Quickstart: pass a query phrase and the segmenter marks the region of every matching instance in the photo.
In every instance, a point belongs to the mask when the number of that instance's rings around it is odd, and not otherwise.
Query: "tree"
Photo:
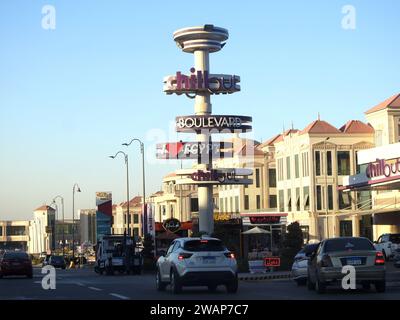
[[[298,222],[294,222],[287,226],[287,232],[285,235],[283,242],[283,246],[281,256],[281,270],[289,270],[295,256],[299,252],[303,246],[303,235],[302,231]]]

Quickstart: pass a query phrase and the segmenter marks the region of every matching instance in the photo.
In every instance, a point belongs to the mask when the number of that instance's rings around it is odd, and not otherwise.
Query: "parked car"
[[[236,293],[238,289],[237,262],[233,253],[228,250],[219,239],[207,237],[199,238],[180,238],[173,241],[165,254],[158,259],[157,264],[156,284],[159,291],[164,291],[169,283],[174,294],[181,293],[183,286],[207,286],[210,291],[215,291],[219,285],[225,285],[228,293]]]
[[[374,247],[375,245],[376,250],[382,252],[386,260],[393,258],[395,253],[396,249],[400,248],[400,233],[396,233],[394,234],[384,234],[380,236],[376,242],[374,242]]]
[[[56,268],[66,269],[66,262],[63,256],[59,256],[51,255],[48,261],[48,265],[50,265]]]
[[[383,254],[375,249],[373,244],[369,239],[360,237],[342,237],[323,240],[319,245],[316,252],[311,255],[308,264],[308,274],[307,285],[310,290],[316,289],[317,293],[324,293],[328,285],[341,283],[342,278],[346,275],[342,273],[342,268],[347,265],[354,266],[356,271],[356,283],[362,285],[365,290],[369,289],[372,283],[378,292],[384,292],[386,288],[385,275],[386,277],[385,260]]]
[[[0,279],[4,276],[21,275],[25,275],[29,278],[33,278],[33,271],[31,259],[27,253],[21,251],[19,252],[6,251],[0,258]]]
[[[292,266],[291,275],[292,279],[299,285],[305,285],[307,281],[308,261],[310,256],[318,247],[319,243],[315,243],[311,244],[308,244],[302,249],[298,252],[294,258],[294,262]]]

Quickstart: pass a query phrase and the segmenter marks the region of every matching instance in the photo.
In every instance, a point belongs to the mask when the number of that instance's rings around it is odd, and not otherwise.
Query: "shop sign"
[[[240,169],[232,168],[228,169],[224,169],[202,170],[180,170],[176,171],[176,174],[182,176],[188,176],[187,178],[177,179],[176,184],[240,184],[252,184],[252,180],[247,178],[249,176],[254,172],[250,169]]]
[[[240,130],[245,131],[253,129],[250,124],[252,121],[252,117],[245,116],[225,115],[209,115],[199,116],[193,115],[191,116],[180,116],[176,117],[176,132],[197,132],[203,130],[216,130],[217,132],[223,130],[228,130],[233,131]]]
[[[204,143],[202,142],[178,142],[174,143],[167,143],[157,144],[156,149],[156,155],[157,159],[184,160],[204,160],[199,163],[209,163],[205,160],[213,159],[232,157],[233,155],[233,143],[225,142]]]
[[[163,228],[167,231],[174,233],[180,230],[181,226],[181,224],[179,220],[174,218],[172,218],[165,220],[163,223]]]
[[[272,216],[258,216],[249,217],[251,225],[252,224],[279,224],[281,221],[281,216],[274,216],[270,215]]]
[[[278,257],[268,257],[264,258],[264,266],[269,267],[279,267],[280,265],[280,258]]]
[[[185,75],[180,71],[176,72],[176,75],[171,75],[164,77],[163,91],[167,94],[181,94],[188,93],[209,92],[213,94],[229,94],[240,91],[240,77],[236,75],[216,74],[209,74],[208,71],[195,70],[195,68],[190,68],[190,75]]]
[[[400,158],[391,161],[390,162],[386,160],[382,159],[376,159],[376,161],[372,163],[369,163],[367,167],[366,172],[367,177],[371,179],[375,177],[384,176],[388,178],[393,175],[398,175],[400,172]]]

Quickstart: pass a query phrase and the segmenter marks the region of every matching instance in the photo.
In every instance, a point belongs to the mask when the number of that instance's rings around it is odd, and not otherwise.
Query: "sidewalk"
[[[262,280],[283,279],[289,279],[291,275],[291,271],[280,271],[282,272],[277,271],[277,272],[256,273],[239,273],[238,277],[240,281],[241,280],[246,280],[244,281],[251,280]]]

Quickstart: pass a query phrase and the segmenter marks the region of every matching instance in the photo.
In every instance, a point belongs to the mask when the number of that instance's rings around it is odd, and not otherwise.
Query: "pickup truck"
[[[397,234],[384,234],[379,237],[377,241],[374,242],[375,249],[378,251],[382,252],[386,259],[388,260],[393,257],[396,250],[396,249],[400,248],[400,233],[395,233]]]

